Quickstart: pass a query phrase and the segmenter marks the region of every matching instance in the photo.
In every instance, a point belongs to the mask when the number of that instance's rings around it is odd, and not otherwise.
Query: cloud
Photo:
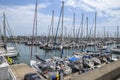
[[[28,5],[14,6],[10,6],[0,5],[1,9],[0,16],[0,18],[1,16],[0,21],[2,25],[2,13],[5,12],[9,23],[11,28],[12,28],[12,30],[15,36],[16,35],[31,35],[32,33],[33,22],[34,12],[35,5],[31,5],[32,4]],[[44,35],[48,34],[48,25],[50,25],[51,21],[51,17],[52,17],[50,13],[50,15],[44,14],[40,12],[41,10],[46,8],[51,4],[49,3],[41,3],[43,4],[39,4],[38,7],[38,34],[42,34]],[[58,21],[58,18],[60,17],[55,16],[54,19],[55,17],[54,28],[56,29]],[[72,19],[68,18],[64,18],[65,23],[66,22],[68,22]]]
[[[72,8],[72,9],[74,8],[78,10],[79,11],[83,10],[84,11],[87,13],[91,12],[94,13],[92,12],[97,12],[97,19],[101,19],[101,22],[97,22],[97,26],[118,26],[116,25],[120,26],[120,21],[119,23],[120,17],[120,3],[119,5],[120,1],[120,0],[64,0],[65,2],[65,6],[68,7]]]
[[[114,13],[114,14],[117,13],[112,9],[116,9],[117,12],[117,10],[120,11],[118,10],[120,7],[120,3],[119,5],[120,1],[116,0],[108,0],[110,1],[106,0],[63,0],[65,1],[65,5],[68,6],[81,9],[87,12],[95,11],[101,14],[102,14],[102,17],[105,13],[106,14],[110,16]],[[108,12],[113,12],[111,14]]]
[[[117,0],[108,0],[110,1],[104,0],[64,0],[65,2],[65,7],[64,12],[66,12],[64,16],[64,27],[65,25],[68,33],[69,31],[72,35],[71,30],[72,32],[72,23],[73,13],[70,12],[70,7],[71,9],[71,11],[75,11],[77,8],[77,12],[78,11],[76,15],[80,17],[76,17],[76,28],[77,30],[80,25],[81,20],[81,15],[82,11],[85,11],[85,16],[86,18],[86,14],[89,18],[89,24],[90,28],[93,21],[92,21],[94,17],[94,13],[96,10],[97,14],[97,29],[99,29],[104,30],[100,28],[102,27],[100,26],[119,26],[120,24],[119,22],[120,18],[119,13],[120,15],[120,5],[118,3],[120,2]],[[35,5],[34,4],[31,4],[27,5],[13,5],[15,6],[0,5],[0,27],[2,23],[2,13],[5,12],[8,19],[10,25],[14,34],[17,35],[31,35],[32,33],[33,22],[34,12]],[[48,25],[50,25],[51,21],[51,14],[48,14],[47,11],[44,11],[46,12],[42,13],[43,8],[45,10],[47,10],[50,8],[56,7],[56,4],[54,7],[53,3],[40,3],[42,4],[38,4],[38,34],[44,34],[44,35],[48,34]],[[55,27],[54,31],[55,31],[57,26],[59,13],[60,10],[56,10],[55,14],[57,14],[57,16],[55,16],[54,29]],[[90,16],[92,15],[88,13],[93,13],[92,17]],[[114,29],[112,28],[110,29],[112,30]],[[71,18],[67,17],[70,16]],[[57,7],[59,6],[60,8],[59,4]],[[69,11],[66,10],[69,9]],[[66,14],[67,12],[67,16]],[[107,28],[109,29],[111,28]],[[85,24],[85,21],[84,22]]]
[[[77,0],[65,0],[65,5],[68,6],[75,7],[73,8],[83,9],[87,11],[93,11],[92,7],[87,4],[84,2],[80,0],[79,1]]]

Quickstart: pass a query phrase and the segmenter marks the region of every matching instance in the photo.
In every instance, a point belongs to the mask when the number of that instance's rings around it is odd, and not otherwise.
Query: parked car
[[[38,73],[29,73],[24,76],[24,80],[43,80],[36,74]]]

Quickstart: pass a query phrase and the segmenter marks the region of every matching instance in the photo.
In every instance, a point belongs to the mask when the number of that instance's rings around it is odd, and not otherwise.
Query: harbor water
[[[29,64],[30,60],[31,50],[31,46],[27,46],[24,44],[20,44],[16,43],[16,46],[18,50],[19,54],[17,57],[13,58],[16,63],[25,63]],[[41,59],[46,59],[51,58],[55,56],[56,56],[60,57],[61,53],[61,50],[51,50],[49,51],[41,49],[37,46],[33,46],[33,49],[32,58],[35,59],[35,54],[37,54],[39,55],[39,57],[43,58]],[[80,48],[76,48],[64,49],[63,52],[62,56],[64,57],[72,55],[74,52],[84,52],[88,50],[89,51],[96,51],[97,50],[96,47],[88,46],[90,47]],[[110,49],[116,46],[116,44],[111,44],[106,46],[108,47],[107,50],[109,53],[110,51]],[[120,54],[112,54],[112,56],[113,58],[120,57]],[[8,45],[12,45],[12,43],[8,43]],[[37,49],[37,53],[36,53],[36,49]]]

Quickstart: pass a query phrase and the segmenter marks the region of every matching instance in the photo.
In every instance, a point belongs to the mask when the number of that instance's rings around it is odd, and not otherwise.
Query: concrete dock
[[[117,61],[113,62],[112,62],[101,67],[87,72],[85,73],[80,74],[76,73],[72,74],[69,76],[64,77],[64,80],[120,80],[120,60]],[[12,72],[16,78],[18,80],[23,80],[24,79],[24,75],[28,73],[36,73],[43,79],[41,80],[46,80],[34,70],[26,64],[22,63],[20,64],[10,65],[10,68]]]
[[[20,64],[10,65],[10,68],[13,74],[16,78],[18,80],[24,80],[24,78],[25,74],[30,73],[36,73],[43,79],[41,80],[46,80],[44,78],[40,76],[37,72],[30,67],[29,66],[29,65],[22,63]]]
[[[119,78],[115,80],[120,80],[120,78]]]
[[[85,73],[79,74],[75,74],[72,76],[70,76],[72,77],[65,80],[119,80],[120,74],[120,60],[117,60],[119,61],[108,63],[110,64],[107,64],[104,66],[103,67],[92,70]]]

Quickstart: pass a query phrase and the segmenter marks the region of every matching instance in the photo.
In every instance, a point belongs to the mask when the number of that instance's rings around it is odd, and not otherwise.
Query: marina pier
[[[40,76],[42,75],[40,75],[28,65],[24,63],[19,64],[11,65],[10,65],[9,69],[10,67],[10,73],[14,75],[13,79],[11,80],[24,80],[24,76],[29,73],[36,73],[43,79],[41,80],[46,80],[42,77]]]
[[[118,79],[120,76],[120,60],[118,60],[118,61],[107,64],[100,68],[92,70],[88,72],[81,74],[75,74],[71,76],[72,77],[65,80],[120,80]]]
[[[120,60],[118,60],[118,61],[110,63],[105,65],[100,68],[95,69],[85,73],[80,74],[76,73],[74,73],[68,76],[64,77],[64,80],[119,80],[120,74]],[[11,65],[10,68],[12,72],[12,73],[16,78],[18,80],[24,80],[24,76],[29,73],[37,73],[42,79],[43,80],[48,80],[44,78],[40,75],[34,70],[27,65],[27,64],[22,63],[20,64]]]

